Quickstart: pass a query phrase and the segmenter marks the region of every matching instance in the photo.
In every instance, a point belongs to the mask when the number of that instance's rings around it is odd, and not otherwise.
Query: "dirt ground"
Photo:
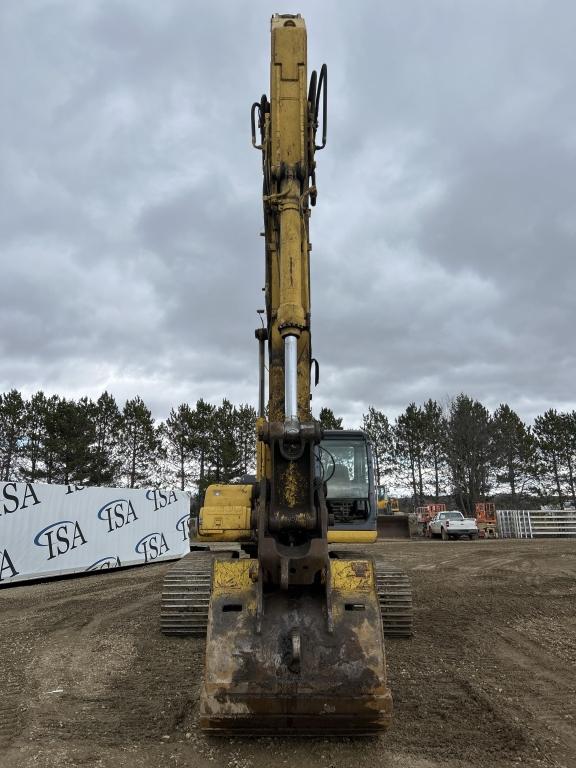
[[[164,638],[158,629],[161,582],[169,564],[0,590],[0,767],[8,768],[88,766],[150,768],[157,766],[260,768],[266,766],[404,768],[502,768],[512,766],[576,766],[576,541],[388,542],[377,544],[377,553],[412,573],[416,611],[416,637],[386,642],[389,678],[395,701],[395,725],[386,735],[371,738],[313,737],[205,737],[197,728],[198,695],[203,662],[202,640]]]

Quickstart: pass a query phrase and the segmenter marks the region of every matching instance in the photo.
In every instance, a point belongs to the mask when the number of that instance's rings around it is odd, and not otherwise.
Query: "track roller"
[[[192,551],[183,557],[169,570],[164,579],[161,606],[161,629],[164,634],[173,635],[205,637],[208,623],[208,609],[210,597],[213,554],[208,551],[204,552]]]
[[[164,634],[171,635],[205,637],[208,623],[208,611],[211,589],[212,560],[216,553],[220,557],[230,553],[201,552],[193,551],[184,556],[167,574],[164,580],[161,609],[161,629]],[[375,563],[377,589],[385,637],[411,637],[413,633],[412,594],[409,578],[404,571]]]
[[[413,618],[411,585],[408,576],[404,571],[375,563],[377,587],[385,637],[401,637],[408,638],[413,635]]]

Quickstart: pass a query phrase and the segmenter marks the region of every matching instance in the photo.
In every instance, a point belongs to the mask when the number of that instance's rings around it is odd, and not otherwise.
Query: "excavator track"
[[[402,570],[382,565],[376,562],[376,578],[378,595],[385,637],[410,638],[413,634],[413,616],[411,587],[408,575]]]
[[[215,553],[207,551],[193,551],[184,556],[169,570],[164,580],[161,605],[161,629],[164,634],[173,635],[205,637],[208,623],[208,611],[211,587],[212,560]]]
[[[215,555],[222,557],[230,556],[230,553],[210,551],[201,552],[193,551],[184,556],[167,574],[164,581],[161,610],[161,626],[163,634],[170,635],[205,637],[208,623],[208,611],[211,588],[212,560]],[[376,564],[376,575],[378,595],[385,637],[410,638],[413,634],[412,594],[408,575],[399,569]]]

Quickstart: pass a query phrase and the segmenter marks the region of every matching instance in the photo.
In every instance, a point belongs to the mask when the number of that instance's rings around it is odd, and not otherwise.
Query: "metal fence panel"
[[[496,514],[499,534],[503,538],[509,538],[576,537],[576,510],[498,510]]]

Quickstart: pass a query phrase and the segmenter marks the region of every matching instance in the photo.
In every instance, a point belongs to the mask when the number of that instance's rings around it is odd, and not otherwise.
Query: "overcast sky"
[[[308,26],[309,70],[327,62],[329,74],[328,148],[317,155],[319,200],[311,221],[314,354],[321,364],[321,381],[314,398],[316,412],[325,404],[355,427],[370,403],[394,416],[412,400],[445,399],[463,390],[493,408],[506,401],[528,420],[547,407],[576,408],[576,4],[571,0],[390,0],[386,2],[311,2],[287,8],[268,2],[169,0],[4,0],[0,5],[0,392],[15,387],[28,394],[40,389],[74,397],[109,390],[121,401],[139,393],[161,419],[177,404],[202,398],[257,403],[256,309],[264,305],[260,156],[249,144],[249,107],[267,91],[271,12],[303,12]]]

